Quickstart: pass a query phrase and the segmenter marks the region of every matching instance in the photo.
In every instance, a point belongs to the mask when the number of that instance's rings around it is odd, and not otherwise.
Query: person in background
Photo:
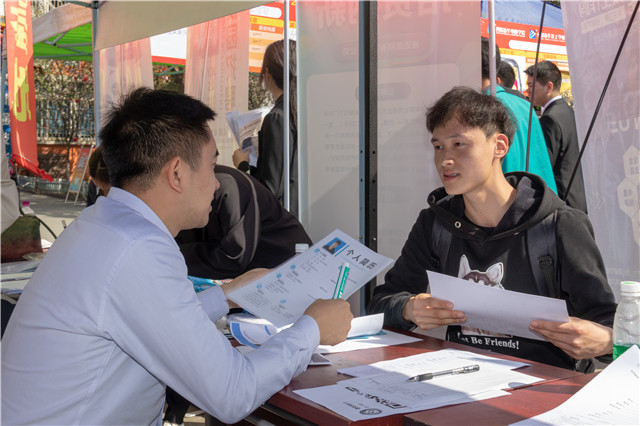
[[[204,104],[186,95],[142,88],[132,91],[110,110],[100,134],[103,159],[110,173],[110,193],[85,210],[60,235],[41,262],[21,296],[3,337],[1,362],[2,424],[160,424],[165,398],[165,386],[169,386],[218,419],[229,424],[241,420],[306,368],[318,344],[335,344],[345,340],[353,318],[347,300],[317,300],[308,307],[301,318],[254,351],[240,355],[213,323],[230,310],[226,295],[258,278],[262,272],[254,270],[222,286],[216,286],[196,294],[187,274],[186,265],[174,238],[181,230],[206,226],[217,182],[214,171],[219,154],[209,124],[216,114]]]
[[[280,204],[272,193],[254,178],[234,168],[216,165],[216,177],[220,184],[215,194],[208,223],[205,227],[181,231],[177,236],[176,240],[185,259],[190,275],[214,279],[234,278],[247,271],[256,268],[273,268],[295,255],[295,247],[297,243],[312,244],[311,240],[298,220]]]
[[[2,202],[1,203],[1,233],[11,226],[20,215],[19,204],[19,196],[15,181],[11,179],[9,168],[9,164],[4,150],[0,161],[2,162],[1,167],[1,184],[0,193]]]
[[[536,115],[532,113],[529,154],[529,163],[527,169],[527,143],[529,128],[529,103],[523,99],[508,93],[499,84],[496,88],[496,98],[505,105],[512,115],[516,128],[508,154],[502,162],[502,169],[504,173],[515,171],[526,171],[539,175],[553,191],[557,192],[555,180],[547,151],[543,133]],[[481,42],[482,72],[482,88],[485,93],[489,93],[490,80],[489,63],[490,59],[488,38],[482,37]],[[500,57],[499,50],[496,45],[496,69],[499,69]]]
[[[89,159],[88,170],[91,180],[89,184],[87,198],[87,207],[94,204],[99,196],[106,196],[108,193],[111,186],[109,182],[109,177],[107,168],[102,157],[102,147],[98,145],[92,153]]]
[[[265,52],[260,77],[263,84],[276,100],[274,107],[264,118],[259,135],[259,142],[257,166],[252,168],[249,164],[249,152],[238,149],[233,153],[233,163],[241,171],[248,171],[274,194],[280,203],[284,205],[284,199],[285,185],[288,184],[290,189],[290,212],[298,218],[298,193],[297,112],[296,41],[289,41],[289,94],[290,124],[289,129],[284,129],[283,79],[284,75],[284,43],[282,39],[269,45]],[[283,143],[285,130],[289,132],[289,146],[290,158],[285,159]],[[289,183],[284,182],[284,167],[289,167]]]
[[[385,326],[409,330],[416,327],[426,330],[447,326],[446,340],[570,369],[578,368],[575,361],[612,354],[612,326],[616,303],[607,279],[603,261],[595,241],[591,224],[584,213],[568,206],[536,175],[524,172],[502,173],[500,162],[508,153],[515,129],[506,107],[496,99],[466,87],[456,87],[444,95],[427,112],[427,127],[432,136],[435,166],[444,185],[428,196],[429,208],[421,212],[395,264],[385,276],[384,284],[377,287],[368,308],[369,313],[384,313]],[[557,283],[558,298],[566,300],[570,322],[532,321],[529,329],[543,337],[543,341],[465,327],[466,315],[448,301],[435,298],[425,291],[429,282],[427,270],[449,275],[490,287],[537,295],[542,291],[532,268],[530,239],[547,239],[547,235],[531,231],[551,215],[554,219]],[[445,233],[450,237],[448,247],[444,246]]]
[[[578,161],[580,149],[574,111],[565,101],[560,94],[562,79],[561,73],[557,66],[551,61],[542,61],[537,64],[536,74],[534,77],[534,65],[526,69],[528,91],[534,94],[533,105],[541,107],[540,123],[545,139],[559,195],[570,206],[587,213],[587,206],[583,176],[581,165],[578,164],[574,180],[568,194],[567,192],[569,181]],[[535,76],[535,90],[532,89]]]
[[[512,66],[506,61],[502,60],[499,67],[497,71],[497,83],[502,86],[507,93],[515,95],[524,99],[527,98],[518,90],[513,88],[516,78],[515,73]]]

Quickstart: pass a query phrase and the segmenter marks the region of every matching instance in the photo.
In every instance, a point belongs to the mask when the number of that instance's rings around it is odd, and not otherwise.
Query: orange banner
[[[7,38],[7,66],[8,70],[10,119],[12,150],[12,161],[45,179],[53,180],[45,171],[38,168],[37,148],[36,113],[33,61],[32,30],[30,1],[6,1],[5,6]]]
[[[281,2],[274,2],[251,9],[250,20],[250,31],[249,48],[250,52],[249,61],[249,72],[260,73],[265,50],[268,45],[283,38],[284,24],[284,4]],[[296,25],[296,1],[289,2],[289,22],[290,34],[295,33]]]

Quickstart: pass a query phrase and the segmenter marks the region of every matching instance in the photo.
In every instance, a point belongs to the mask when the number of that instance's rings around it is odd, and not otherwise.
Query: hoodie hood
[[[501,220],[495,228],[487,230],[472,223],[466,218],[464,201],[461,195],[448,195],[443,187],[434,190],[428,197],[428,204],[447,229],[453,234],[461,238],[482,241],[489,241],[509,237],[530,228],[555,210],[567,206],[545,183],[539,176],[524,172],[513,172],[505,174],[507,180],[517,191],[516,198]]]

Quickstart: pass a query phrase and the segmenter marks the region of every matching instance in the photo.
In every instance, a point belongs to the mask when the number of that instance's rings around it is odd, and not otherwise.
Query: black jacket
[[[498,264],[501,273],[493,280],[504,289],[538,295],[527,252],[527,230],[556,209],[558,213],[556,225],[556,245],[561,291],[567,305],[569,315],[611,326],[616,306],[613,294],[607,282],[604,265],[593,236],[592,227],[585,213],[569,207],[558,198],[538,176],[522,172],[507,173],[507,180],[518,189],[516,199],[495,228],[480,228],[465,218],[462,196],[448,196],[443,187],[434,191],[427,197],[430,208],[422,211],[411,231],[400,256],[393,267],[386,275],[384,284],[376,288],[368,309],[370,313],[385,312],[385,326],[411,329],[416,325],[402,320],[402,309],[409,297],[426,291],[428,282],[426,269],[458,277],[463,265],[482,274]],[[573,369],[573,360],[552,343],[517,337],[477,336],[459,326],[450,326],[447,332],[448,340],[536,361]],[[440,254],[432,252],[431,234],[435,215],[439,218],[445,228],[453,234],[445,265],[439,265]]]
[[[547,146],[552,166],[559,197],[564,200],[571,175],[578,159],[580,150],[574,112],[572,108],[562,99],[557,99],[546,108],[540,118],[540,122]],[[568,205],[587,213],[587,207],[582,170],[581,166],[579,166],[566,200]]]
[[[247,174],[230,167],[216,165],[215,174],[221,185],[215,194],[207,227],[182,231],[177,235],[176,240],[185,258],[189,274],[194,276],[217,279],[233,278],[253,268],[272,268],[287,260],[295,254],[295,243],[306,243],[311,245],[311,241],[301,224],[294,216],[285,210],[270,191]]]
[[[297,130],[292,116],[290,120],[289,139],[290,158],[285,162],[283,145],[284,135],[284,120],[283,97],[279,96],[272,109],[264,118],[259,135],[259,148],[257,166],[251,169],[251,174],[270,190],[276,197],[280,203],[284,205],[284,167],[289,167],[290,199],[290,212],[298,218],[298,182],[297,149]]]

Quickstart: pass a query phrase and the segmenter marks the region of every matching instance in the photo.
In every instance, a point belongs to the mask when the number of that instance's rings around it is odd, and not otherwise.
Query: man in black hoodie
[[[369,309],[369,313],[384,312],[386,327],[433,329],[447,325],[447,340],[566,368],[574,368],[575,360],[608,355],[612,350],[612,324],[616,306],[613,294],[606,280],[604,264],[594,239],[591,224],[583,212],[569,207],[536,175],[523,172],[503,174],[500,163],[507,153],[515,129],[507,109],[494,98],[464,87],[456,87],[443,96],[427,112],[427,128],[431,132],[435,164],[444,187],[435,190],[428,197],[429,208],[421,212],[395,265],[386,275],[384,284],[376,288]],[[451,302],[434,298],[426,293],[428,281],[426,269],[509,290],[540,295],[529,259],[528,231],[555,211],[555,228],[559,297],[566,300],[570,319],[567,323],[534,320],[529,328],[547,340],[541,341],[468,329],[462,325],[466,320],[464,312],[455,310]],[[437,254],[439,233],[434,234],[436,217],[443,231],[452,234],[447,250]]]

